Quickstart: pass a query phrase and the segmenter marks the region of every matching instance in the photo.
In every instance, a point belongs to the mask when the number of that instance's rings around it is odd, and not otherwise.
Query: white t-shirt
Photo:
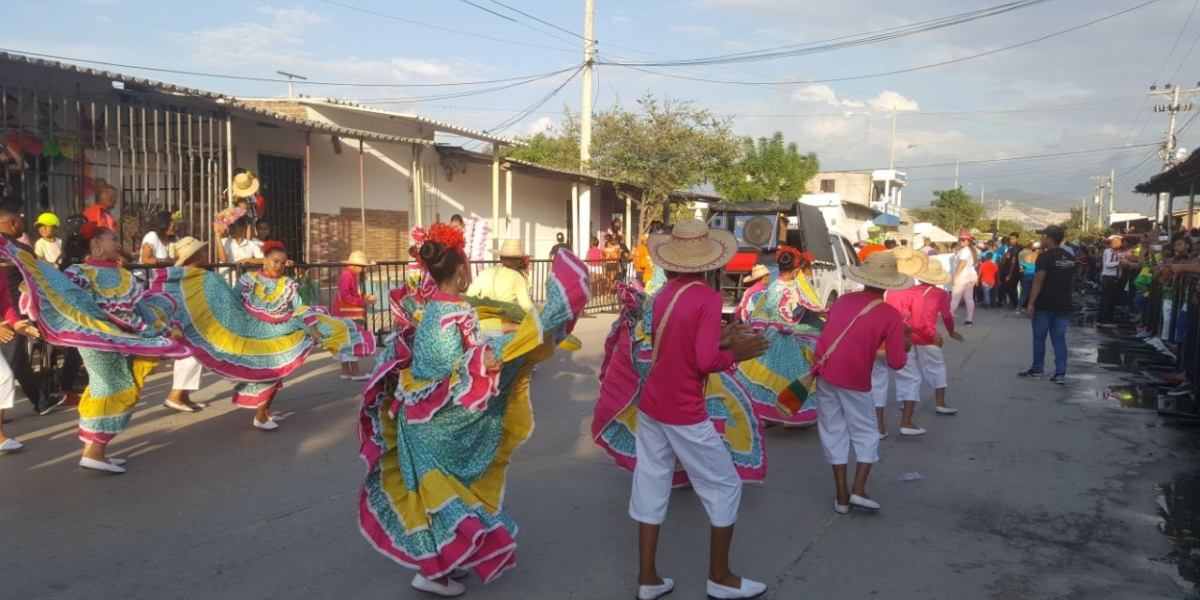
[[[162,261],[169,259],[170,255],[167,245],[163,243],[156,232],[152,231],[146,234],[142,241],[142,246],[150,245],[152,250],[152,254],[155,259]]]
[[[975,259],[971,248],[961,248],[956,256],[956,264],[955,269],[962,268],[962,272],[956,277],[955,283],[961,283],[977,281],[978,276],[975,267]]]
[[[255,243],[253,239],[245,239],[240,243],[230,237],[225,238],[223,242],[227,261],[233,263],[248,259],[259,259],[263,258],[260,244]]]

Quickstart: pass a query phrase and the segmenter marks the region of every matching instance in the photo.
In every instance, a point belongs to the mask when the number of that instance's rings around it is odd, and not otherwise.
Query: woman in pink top
[[[861,266],[848,267],[847,277],[866,286],[863,291],[844,295],[833,304],[825,327],[817,344],[813,371],[819,378],[816,394],[819,433],[827,462],[832,466],[835,484],[835,511],[840,514],[848,512],[851,505],[877,511],[881,505],[868,498],[865,487],[872,465],[878,461],[879,434],[871,391],[871,373],[877,352],[883,352],[889,369],[898,370],[906,366],[909,343],[900,313],[884,302],[884,291],[904,289],[911,286],[913,280],[897,270],[895,255],[890,252],[875,252]],[[854,449],[857,463],[853,488],[847,487],[847,469],[851,445]]]

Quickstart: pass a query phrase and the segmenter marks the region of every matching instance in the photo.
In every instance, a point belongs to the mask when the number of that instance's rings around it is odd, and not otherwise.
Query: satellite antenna
[[[281,71],[277,71],[277,73],[288,78],[288,99],[294,99],[293,85],[296,80],[307,81],[309,78],[299,75]]]

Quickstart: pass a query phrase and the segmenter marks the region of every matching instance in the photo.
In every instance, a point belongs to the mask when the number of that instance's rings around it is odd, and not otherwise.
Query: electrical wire
[[[493,3],[502,7],[557,30],[579,38],[580,40],[589,41],[586,37],[574,32],[544,20],[540,18],[515,8],[497,0],[488,0]],[[590,40],[594,42],[596,40]]]
[[[1041,159],[1109,151],[1122,150],[1126,148],[1123,146],[1116,146],[1114,147],[1098,148],[1094,149],[1054,153],[990,159],[971,160],[943,163],[938,163],[919,165],[913,165],[909,168],[923,168],[962,165],[987,164],[1008,162],[1024,160]],[[1139,144],[1132,147],[1144,147],[1158,145],[1154,143],[1149,143],[1145,144]]]
[[[496,126],[483,131],[491,135],[495,135],[523,120],[554,97],[568,84],[577,77],[584,67],[580,66],[567,78],[559,85],[553,89],[525,110],[507,119]]]
[[[1162,74],[1169,63],[1183,36],[1198,5],[1200,5],[1200,0],[1195,0],[1167,56],[1154,79],[1154,84],[1157,85]],[[1177,68],[1176,73],[1179,72]],[[1172,79],[1175,78],[1173,74]],[[1184,60],[1185,63],[1187,57]]]
[[[456,29],[418,21],[348,4],[334,0],[318,0],[324,3],[374,16],[437,30],[497,42],[531,48],[551,50],[561,52],[578,53],[578,49],[547,46],[489,36],[468,31]]]
[[[569,43],[574,43],[574,42],[556,34],[543,30],[488,8],[470,0],[459,0],[461,2],[502,19],[562,41]],[[577,34],[571,33],[577,37],[582,37]]]
[[[739,85],[809,84],[814,83],[825,83],[867,79],[909,73],[959,63],[991,55],[1029,45],[1085,28],[1123,15],[1156,3],[1163,0],[1147,0],[1147,1],[1127,9],[1078,25],[1019,43],[967,56],[916,67],[869,74],[821,79],[766,82],[756,82],[709,79],[676,75],[654,71],[630,64],[609,62],[605,63],[651,74],[680,79],[713,83]]]

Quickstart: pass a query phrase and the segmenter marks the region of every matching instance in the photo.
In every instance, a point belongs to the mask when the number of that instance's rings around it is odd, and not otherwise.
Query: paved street
[[[1091,354],[1079,350],[1070,386],[1015,380],[1014,373],[1028,365],[1028,321],[1007,311],[980,311],[965,346],[949,348],[950,400],[963,411],[956,417],[934,417],[931,402],[920,407],[917,421],[931,432],[923,438],[899,439],[899,409],[888,409],[893,436],[884,442],[869,491],[884,507],[879,514],[833,513],[831,479],[814,430],[770,429],[767,434],[770,467],[766,485],[747,488],[735,542],[735,569],[771,584],[768,599],[1183,598],[1186,593],[1165,558],[1171,545],[1156,529],[1156,486],[1196,462],[1187,439],[1196,433],[1164,427],[1152,411],[1122,408],[1097,396],[1113,373],[1084,363]],[[234,410],[228,400],[229,385],[208,375],[196,400],[213,404],[194,417],[160,407],[170,381],[165,368],[154,376],[129,432],[117,439],[112,453],[129,459],[129,474],[114,477],[78,469],[74,412],[35,418],[21,399],[9,431],[27,444],[26,452],[0,457],[0,477],[5,483],[0,509],[4,571],[0,597],[18,599],[314,598],[403,599],[423,597],[408,587],[411,575],[372,550],[356,530],[356,499],[364,464],[357,457],[357,385],[339,381],[336,362],[322,357],[288,380],[276,407],[290,418],[271,434],[251,428],[251,412]],[[468,597],[508,600],[533,598],[626,599],[635,595],[636,528],[626,515],[630,479],[592,444],[588,434],[604,337],[613,316],[587,318],[576,331],[588,346],[574,355],[560,354],[537,371],[532,384],[538,427],[514,461],[506,501],[520,527],[518,567],[490,586],[468,579]],[[676,598],[703,598],[708,531],[702,508],[690,490],[677,491],[662,541],[660,572],[677,580]],[[1071,331],[1077,347],[1089,346],[1093,333]],[[898,478],[914,470],[924,478],[911,484]]]

